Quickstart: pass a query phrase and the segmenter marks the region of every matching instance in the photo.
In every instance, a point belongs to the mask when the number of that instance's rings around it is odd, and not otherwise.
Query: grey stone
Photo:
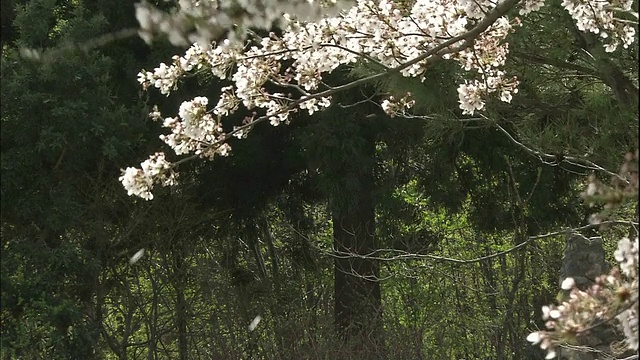
[[[562,267],[560,271],[559,285],[566,277],[573,277],[579,287],[583,290],[594,283],[596,277],[605,273],[606,269],[605,254],[601,237],[597,237],[587,238],[581,234],[573,233],[568,233],[567,235]]]

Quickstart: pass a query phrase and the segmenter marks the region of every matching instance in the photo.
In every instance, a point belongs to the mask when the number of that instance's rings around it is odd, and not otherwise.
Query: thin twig
[[[459,264],[471,264],[506,255],[519,249],[534,241],[545,238],[563,235],[568,231],[574,232],[578,232],[599,227],[605,224],[632,225],[637,227],[638,223],[630,221],[611,220],[609,221],[604,221],[599,224],[591,224],[575,228],[552,232],[546,234],[531,236],[521,243],[514,246],[506,250],[480,257],[471,259],[458,259],[434,255],[410,253],[401,250],[389,249],[380,249],[372,251],[367,254],[360,254],[335,250],[326,253],[331,257],[341,259],[352,258],[356,258],[380,261],[388,262],[389,261],[400,261],[426,259],[448,262]],[[385,253],[399,253],[399,255],[387,257],[377,255]]]

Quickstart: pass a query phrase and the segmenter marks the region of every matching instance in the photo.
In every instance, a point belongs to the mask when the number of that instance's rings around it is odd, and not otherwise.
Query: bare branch
[[[381,249],[375,250],[367,254],[358,254],[350,252],[339,251],[334,249],[330,252],[324,251],[329,256],[340,259],[353,258],[357,258],[387,262],[392,261],[401,261],[426,259],[461,264],[471,264],[506,255],[526,246],[531,242],[545,238],[563,235],[568,231],[577,232],[584,231],[590,229],[596,228],[605,224],[628,225],[637,226],[638,223],[631,221],[609,220],[611,221],[604,221],[599,224],[591,224],[580,227],[553,232],[545,234],[528,237],[525,241],[506,250],[480,257],[471,259],[458,259],[434,255],[410,253],[405,251],[393,249]],[[381,255],[390,253],[395,255],[386,257]]]
[[[570,156],[564,156],[560,158],[556,155],[548,154],[538,150],[533,149],[516,140],[512,135],[497,123],[493,125],[504,134],[506,135],[509,140],[523,149],[528,153],[540,159],[541,161],[551,165],[558,165],[564,162],[568,164],[591,170],[599,171],[611,176],[617,178],[625,184],[629,184],[628,180],[618,174],[608,170],[601,166],[596,164],[593,162],[588,160]]]

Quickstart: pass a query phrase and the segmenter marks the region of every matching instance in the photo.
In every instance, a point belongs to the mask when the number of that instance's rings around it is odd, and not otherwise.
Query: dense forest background
[[[618,239],[630,232],[629,226],[587,227],[589,217],[603,207],[589,207],[580,199],[590,173],[608,183],[611,174],[594,167],[594,163],[616,174],[627,153],[638,149],[638,45],[608,55],[596,38],[579,32],[557,1],[526,19],[536,24],[512,35],[509,69],[522,83],[511,104],[492,102],[482,117],[461,117],[454,79],[460,70],[447,62],[434,66],[423,83],[398,77],[340,94],[339,104],[314,116],[299,116],[288,126],[272,127],[264,123],[245,140],[237,140],[231,157],[183,165],[180,186],[160,189],[151,202],[130,198],[117,179],[122,169],[163,146],[157,136],[160,127],[147,119],[154,104],[173,113],[182,99],[220,91],[206,76],[189,78],[174,97],[141,91],[135,75],[143,68],[150,69],[184,51],[160,39],[150,47],[135,35],[134,0],[14,0],[2,2],[1,159],[1,359],[543,359],[545,354],[525,341],[527,333],[544,327],[540,308],[556,300],[566,229],[584,228],[585,236],[604,236],[609,264]],[[389,119],[375,104],[363,101],[381,91],[402,91],[411,90],[423,117]],[[637,198],[609,211],[609,219],[637,220]],[[372,69],[360,66],[331,75],[339,78],[361,76]],[[22,56],[25,48],[42,50],[40,58]]]

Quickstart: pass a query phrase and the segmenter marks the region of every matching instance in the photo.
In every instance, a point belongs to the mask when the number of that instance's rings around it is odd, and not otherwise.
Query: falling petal
[[[139,261],[145,253],[145,249],[143,248],[138,251],[130,258],[129,263],[131,265],[132,265]]]
[[[261,320],[262,319],[260,315],[257,315],[252,321],[249,325],[248,329],[250,330],[248,331],[253,331],[257,326]]]

